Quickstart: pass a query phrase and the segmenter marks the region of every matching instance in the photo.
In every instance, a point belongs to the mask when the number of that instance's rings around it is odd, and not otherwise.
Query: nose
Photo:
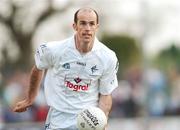
[[[86,31],[87,30],[90,30],[91,28],[90,24],[88,22],[85,26]]]

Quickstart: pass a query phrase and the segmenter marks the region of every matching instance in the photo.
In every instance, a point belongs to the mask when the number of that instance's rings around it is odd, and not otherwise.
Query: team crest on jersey
[[[92,74],[98,70],[97,67],[97,65],[96,65],[92,67],[91,66],[91,70]]]
[[[70,69],[70,64],[68,63],[66,63],[61,66],[66,69]]]

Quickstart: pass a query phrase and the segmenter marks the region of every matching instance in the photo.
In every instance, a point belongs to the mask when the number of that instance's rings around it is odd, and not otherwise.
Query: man
[[[75,13],[73,27],[76,32],[74,36],[62,41],[52,42],[40,45],[35,55],[35,61],[36,65],[32,69],[30,78],[30,82],[29,91],[27,96],[25,100],[18,102],[14,108],[14,112],[21,112],[26,111],[28,107],[32,105],[38,92],[41,80],[43,76],[44,70],[48,70],[47,71],[44,84],[45,88],[45,94],[47,103],[50,107],[47,118],[46,123],[46,130],[77,130],[76,125],[76,121],[77,113],[83,109],[89,106],[97,106],[103,110],[107,117],[108,117],[112,104],[112,99],[111,94],[114,89],[118,86],[116,73],[118,68],[118,61],[114,52],[98,41],[95,35],[97,30],[99,26],[99,20],[98,15],[96,11],[90,8],[81,8]]]

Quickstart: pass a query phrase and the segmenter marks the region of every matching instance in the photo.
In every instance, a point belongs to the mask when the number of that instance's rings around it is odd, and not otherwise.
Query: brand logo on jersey
[[[77,83],[81,82],[82,80],[78,77],[79,78],[75,78],[74,81]]]
[[[66,69],[70,69],[70,64],[68,63],[66,63],[61,66]]]
[[[69,81],[65,81],[65,86],[69,88],[74,91],[87,91],[89,87],[89,85],[87,84],[83,85],[79,84],[75,84]]]
[[[96,65],[91,68],[91,72],[93,73],[98,70]]]
[[[84,66],[86,66],[86,63],[76,61],[78,62],[75,62],[79,65]]]

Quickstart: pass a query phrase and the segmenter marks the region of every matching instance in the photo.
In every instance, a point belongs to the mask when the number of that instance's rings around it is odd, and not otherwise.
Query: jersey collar
[[[91,51],[95,51],[99,49],[99,41],[96,36],[95,38],[93,47]],[[71,38],[71,41],[72,45],[71,45],[73,49],[76,49],[75,43],[75,39],[74,36],[75,38],[74,34]]]

